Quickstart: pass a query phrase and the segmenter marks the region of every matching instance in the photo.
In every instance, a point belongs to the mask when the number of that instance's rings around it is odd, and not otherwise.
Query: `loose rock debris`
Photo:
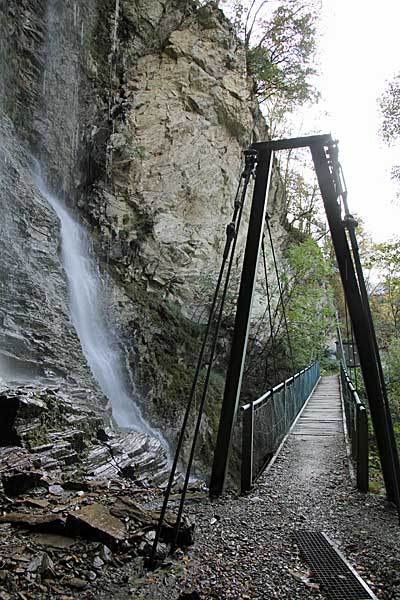
[[[118,586],[142,577],[148,578],[143,562],[151,548],[160,514],[153,506],[162,504],[163,490],[158,484],[165,481],[168,475],[167,461],[157,442],[142,434],[120,434],[104,426],[102,420],[88,411],[82,413],[59,399],[55,391],[47,389],[36,390],[21,387],[14,390],[0,389],[0,400],[6,408],[4,420],[0,429],[0,474],[1,489],[0,504],[0,600],[32,598],[39,599],[97,598],[104,580]],[[175,516],[167,512],[161,533],[159,559],[165,559],[169,555]],[[181,534],[193,540],[193,524],[184,518]],[[125,565],[130,565],[129,574],[119,572]],[[111,594],[118,599],[118,590]]]
[[[90,590],[85,597],[90,598],[97,583],[105,575],[105,571],[115,571],[126,564],[136,561],[131,570],[133,579],[146,573],[143,567],[145,557],[149,554],[160,515],[159,511],[143,507],[139,503],[149,504],[160,503],[162,499],[162,489],[137,487],[132,482],[120,480],[102,482],[91,482],[90,491],[65,490],[61,482],[56,484],[62,489],[62,494],[52,494],[49,488],[37,487],[29,490],[30,496],[1,497],[0,534],[3,542],[0,548],[0,598],[67,598],[68,594]],[[175,515],[167,513],[162,531],[158,554],[159,559],[164,560],[169,556]],[[187,538],[193,535],[193,523],[184,518],[182,529]],[[130,578],[124,574],[122,579],[125,584]]]
[[[0,579],[0,591],[4,596],[23,593],[28,597],[38,598],[48,593],[52,597],[66,593],[66,589],[83,590],[94,585],[107,567],[114,568],[125,564],[134,558],[138,559],[134,573],[143,568],[143,560],[150,552],[160,516],[159,511],[145,507],[149,504],[161,504],[163,492],[161,488],[144,486],[118,476],[114,479],[95,479],[81,468],[80,475],[75,480],[71,478],[72,473],[68,470],[62,477],[60,471],[31,470],[32,454],[28,452],[23,455],[23,462],[10,471],[4,468],[1,478],[3,485],[12,496],[3,493],[1,498],[0,531],[4,542],[0,549],[0,558],[3,562],[5,573]],[[158,549],[158,559],[163,560],[170,554],[170,543],[173,538],[175,515],[167,511],[161,533],[161,542]],[[181,528],[181,538],[193,542],[194,524],[185,518]],[[16,539],[21,542],[18,552],[12,553]],[[30,470],[24,473],[22,469],[27,462]],[[12,449],[7,447],[6,457],[7,461]],[[15,448],[15,454],[21,453],[21,448]],[[0,475],[5,464],[0,465]],[[194,494],[199,494],[197,487]]]
[[[71,439],[79,440],[78,461],[69,465],[62,461],[70,454],[70,446],[54,457],[54,446],[42,433],[40,451],[37,444],[0,448],[0,479],[7,488],[0,497],[0,600],[131,600],[320,600],[322,592],[301,560],[294,540],[293,531],[306,528],[322,529],[333,539],[381,600],[400,600],[400,538],[396,516],[379,497],[359,494],[352,486],[348,476],[345,448],[327,444],[324,460],[318,460],[318,468],[312,472],[301,470],[303,448],[299,440],[290,440],[269,473],[260,479],[253,491],[242,497],[229,493],[217,500],[210,501],[201,484],[196,484],[189,490],[183,534],[192,542],[196,522],[196,540],[193,546],[170,553],[170,545],[180,493],[177,489],[171,498],[171,512],[167,512],[158,551],[159,566],[151,572],[143,566],[152,546],[164,489],[142,477],[138,480],[122,476],[122,469],[110,466],[123,455],[125,467],[129,462],[127,452],[116,454],[119,442],[113,441],[113,432],[106,429],[101,437],[112,443],[116,457],[102,447],[94,426],[82,436],[72,435]],[[124,474],[137,476],[138,469],[136,464]],[[64,439],[61,429],[57,439]]]

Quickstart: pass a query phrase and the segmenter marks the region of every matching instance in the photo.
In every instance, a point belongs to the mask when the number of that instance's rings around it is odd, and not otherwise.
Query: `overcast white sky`
[[[395,148],[388,148],[379,137],[380,114],[377,100],[385,89],[387,81],[400,71],[400,0],[322,0],[322,13],[320,25],[319,72],[317,86],[323,97],[318,107],[294,115],[292,135],[308,135],[314,133],[332,133],[333,137],[339,140],[339,157],[347,184],[349,205],[351,210],[363,219],[366,228],[376,241],[384,241],[400,234],[400,198],[396,198],[396,192],[400,192],[399,187],[391,180],[390,171],[393,164],[400,164],[400,144]],[[225,9],[232,3],[227,0],[222,1]],[[280,0],[271,1],[265,6],[271,6]]]
[[[323,93],[325,105],[330,114],[322,128],[339,140],[340,159],[348,188],[350,209],[360,215],[376,241],[382,241],[400,233],[400,198],[395,205],[396,187],[389,177],[391,164],[400,163],[399,149],[388,149],[379,138],[379,114],[377,100],[385,87],[385,81],[392,78],[395,73],[400,71],[399,27],[400,23],[400,0],[382,0],[375,2],[368,0],[323,0],[323,10],[321,28],[320,70],[319,87]]]

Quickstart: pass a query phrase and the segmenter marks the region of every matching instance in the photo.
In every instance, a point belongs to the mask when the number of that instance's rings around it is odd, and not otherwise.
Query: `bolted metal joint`
[[[236,234],[236,229],[235,224],[234,222],[230,222],[227,226],[226,231],[227,238],[229,241],[233,240]]]
[[[245,168],[243,172],[242,177],[245,178],[252,173],[253,173],[257,162],[257,158],[258,154],[257,150],[251,149],[244,151],[245,159]]]
[[[338,155],[339,151],[338,146],[338,140],[332,140],[327,146],[327,153],[328,161],[330,165],[337,165],[338,163]]]
[[[351,230],[355,230],[358,225],[358,222],[350,213],[345,215],[343,221],[343,225],[346,229]]]
[[[227,236],[224,250],[223,255],[224,259],[228,256],[229,250],[233,240],[235,238],[236,234],[236,230],[235,223],[232,221],[227,225],[226,230],[226,236]]]
[[[234,209],[237,210],[241,207],[242,203],[240,198],[239,198],[235,201],[234,205]]]

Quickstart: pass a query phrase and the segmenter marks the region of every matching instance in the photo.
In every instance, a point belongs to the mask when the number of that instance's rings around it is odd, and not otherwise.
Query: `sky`
[[[320,0],[322,7],[319,32],[318,69],[320,74],[316,81],[316,86],[322,95],[319,105],[306,111],[302,109],[292,117],[296,125],[291,127],[291,135],[296,136],[324,133],[331,133],[339,142],[339,156],[347,186],[349,209],[363,220],[365,228],[376,242],[386,241],[400,234],[400,185],[393,182],[390,175],[391,167],[400,163],[400,142],[397,148],[385,146],[379,135],[380,117],[378,99],[394,75],[400,72],[400,46],[399,35],[400,13],[400,0]],[[222,0],[222,5],[229,15],[230,0]],[[280,0],[269,0],[265,6],[273,8]]]
[[[330,114],[322,118],[322,132],[332,133],[334,139],[339,139],[339,157],[346,180],[350,210],[358,214],[375,241],[385,241],[400,233],[400,198],[396,200],[396,186],[389,175],[392,164],[400,163],[400,148],[388,148],[379,137],[380,117],[377,100],[385,88],[387,83],[400,69],[399,34],[400,12],[400,0],[381,0],[377,3],[370,0],[323,0],[320,34],[319,67],[320,74],[317,84],[323,96],[322,105]]]

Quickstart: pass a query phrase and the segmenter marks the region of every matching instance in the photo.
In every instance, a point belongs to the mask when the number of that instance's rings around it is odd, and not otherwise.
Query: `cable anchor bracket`
[[[249,149],[244,151],[245,159],[245,167],[241,177],[244,178],[244,179],[252,174],[254,174],[255,167],[257,163],[258,154],[257,150],[253,149]]]
[[[232,221],[227,225],[226,230],[226,241],[223,256],[224,260],[228,256],[231,245],[236,235],[236,227],[234,222]]]
[[[349,213],[347,214],[345,214],[345,215],[342,222],[343,222],[343,226],[350,231],[350,230],[354,230],[356,229],[358,225],[358,221],[356,220],[354,216]]]

